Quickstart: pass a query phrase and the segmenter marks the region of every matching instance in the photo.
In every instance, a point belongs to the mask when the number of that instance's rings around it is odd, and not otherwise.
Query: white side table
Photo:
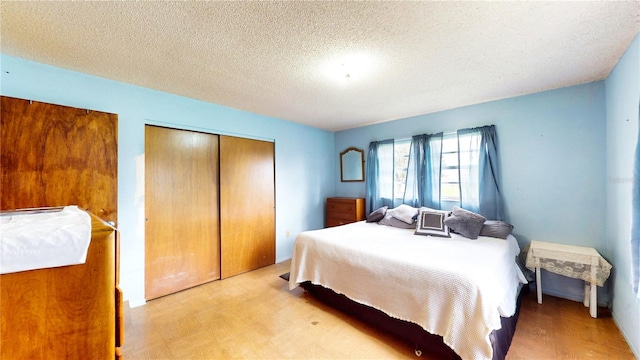
[[[540,269],[544,269],[551,272],[573,278],[585,280],[585,288],[583,305],[589,307],[590,315],[595,318],[597,317],[597,286],[603,286],[610,274],[611,265],[593,248],[552,243],[537,241],[531,241],[527,254],[526,263],[526,267],[536,272],[537,299],[539,304],[542,304],[542,295],[541,288]]]

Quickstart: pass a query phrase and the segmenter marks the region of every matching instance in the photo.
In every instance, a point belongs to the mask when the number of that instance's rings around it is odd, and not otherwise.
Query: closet
[[[145,298],[149,300],[218,279],[228,277],[275,263],[275,209],[274,148],[273,143],[256,140],[147,125],[145,131]]]

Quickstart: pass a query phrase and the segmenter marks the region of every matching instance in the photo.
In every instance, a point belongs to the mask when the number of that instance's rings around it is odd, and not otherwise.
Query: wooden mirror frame
[[[340,153],[340,164],[341,182],[364,182],[364,151],[354,147],[350,147]]]

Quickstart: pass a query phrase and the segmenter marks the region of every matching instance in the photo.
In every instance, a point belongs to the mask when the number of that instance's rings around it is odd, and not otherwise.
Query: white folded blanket
[[[61,211],[36,213],[28,212],[19,212],[3,214],[0,218],[0,274],[45,268],[81,264],[85,262],[87,253],[91,238],[91,218],[89,214],[75,206],[66,206]]]

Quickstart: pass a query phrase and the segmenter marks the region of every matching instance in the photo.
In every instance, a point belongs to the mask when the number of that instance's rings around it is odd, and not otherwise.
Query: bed
[[[422,351],[436,352],[440,358],[485,359],[501,359],[505,357],[514,332],[518,314],[519,295],[527,281],[515,260],[520,251],[517,240],[510,234],[506,239],[482,236],[474,240],[452,233],[450,238],[414,235],[415,229],[403,229],[362,221],[346,225],[301,233],[295,240],[290,270],[289,289],[301,286],[314,295],[384,329],[395,333],[414,343],[417,355]]]

